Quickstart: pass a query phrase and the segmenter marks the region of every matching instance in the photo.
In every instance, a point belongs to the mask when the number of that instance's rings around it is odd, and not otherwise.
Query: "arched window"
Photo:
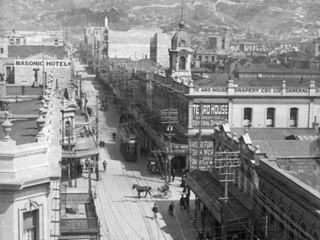
[[[275,108],[268,108],[267,111],[267,117],[266,126],[269,127],[274,127],[275,125]]]
[[[288,234],[289,232],[289,238],[290,240],[294,240],[295,238],[296,230],[292,222],[295,222],[295,219],[293,215],[291,213],[290,218],[291,220],[289,226],[290,226],[289,230]]]
[[[252,121],[252,108],[244,108],[244,116],[243,120],[244,120],[243,122],[243,126],[246,127],[250,126]]]
[[[305,234],[306,230],[306,226],[302,221],[300,231],[300,239],[302,240],[306,239],[306,235]]]
[[[284,232],[284,225],[285,221],[284,216],[284,208],[282,207],[279,209],[281,210],[279,222],[279,227],[280,231]]]
[[[70,120],[69,122],[68,120],[65,124],[65,136],[68,137],[70,136],[71,132]]]
[[[290,119],[289,126],[292,127],[297,127],[298,117],[298,108],[290,108]]]
[[[185,70],[186,69],[186,65],[185,67],[186,64],[186,60],[185,57],[181,56],[179,58],[179,70]]]

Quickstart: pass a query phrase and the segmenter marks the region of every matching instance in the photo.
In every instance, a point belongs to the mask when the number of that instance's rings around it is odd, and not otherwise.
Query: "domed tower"
[[[191,60],[193,51],[191,48],[191,43],[188,33],[184,30],[185,25],[182,20],[179,25],[179,29],[172,38],[171,43],[171,49],[169,49],[170,61],[170,76],[176,81],[181,83],[182,82],[187,85],[192,82],[191,73]]]

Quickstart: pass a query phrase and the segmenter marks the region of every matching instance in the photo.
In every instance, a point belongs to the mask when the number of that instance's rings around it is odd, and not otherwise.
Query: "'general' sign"
[[[14,63],[15,67],[43,67],[43,61],[44,63],[44,67],[51,67],[62,68],[66,68],[70,66],[71,64],[71,62],[66,60],[44,60],[26,59],[15,59]]]

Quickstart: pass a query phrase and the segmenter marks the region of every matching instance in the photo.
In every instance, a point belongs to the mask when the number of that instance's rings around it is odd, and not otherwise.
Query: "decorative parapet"
[[[226,87],[197,87],[189,88],[189,95],[196,96],[247,96],[245,97],[252,96],[320,96],[320,88],[315,88],[315,81],[310,81],[309,87],[287,87],[286,81],[282,81],[281,87],[239,87],[238,84],[234,84],[234,80],[229,80]]]
[[[260,148],[258,145],[254,146],[252,146],[252,142],[247,129],[244,132],[239,138],[237,138],[236,133],[231,133],[230,127],[229,127],[228,123],[225,123],[215,127],[214,136],[216,136],[221,140],[223,140],[223,143],[229,147],[231,151],[232,150],[238,149],[240,151],[241,155],[250,160],[250,164],[253,165],[259,165],[259,158],[263,156],[264,157],[266,157],[266,154],[260,152]]]

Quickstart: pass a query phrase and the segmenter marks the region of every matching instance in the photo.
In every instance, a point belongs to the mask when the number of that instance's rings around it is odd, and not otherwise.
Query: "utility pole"
[[[172,150],[172,136],[174,136],[173,129],[173,123],[178,123],[178,109],[174,109],[168,108],[170,109],[165,109],[161,110],[161,123],[165,123],[169,124],[167,128],[168,134],[166,134],[168,138],[168,157],[167,155],[168,167],[169,169],[166,169],[166,177],[168,172],[168,181],[170,184],[171,180],[171,170]],[[165,165],[167,167],[167,161]],[[167,176],[166,179],[167,181]]]
[[[42,50],[43,64],[43,94],[45,91],[45,84],[46,86],[45,81],[45,67],[44,52],[44,45],[42,45]]]
[[[97,94],[96,99],[96,147],[99,148],[99,128],[98,115],[99,95],[100,94]],[[99,178],[99,168],[98,170],[99,162],[99,156],[100,156],[98,153],[97,158],[97,165],[95,166],[96,170],[96,179],[98,182]]]
[[[198,142],[198,154],[197,165],[197,169],[199,169],[200,155],[200,151],[201,139],[202,123],[203,106],[203,103],[201,100],[200,105],[200,114],[199,125],[198,140],[197,138]]]

